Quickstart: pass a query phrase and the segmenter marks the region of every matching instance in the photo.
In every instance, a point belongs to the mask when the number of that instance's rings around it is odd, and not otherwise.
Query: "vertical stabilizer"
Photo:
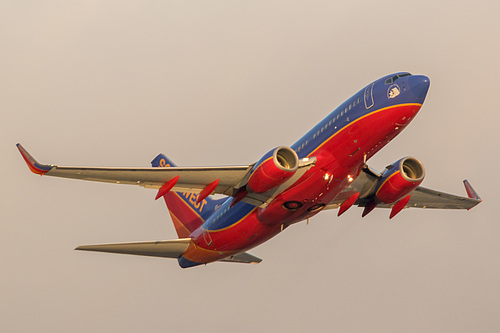
[[[179,238],[188,238],[192,232],[198,228],[210,217],[226,198],[215,200],[208,197],[197,203],[197,201],[199,194],[197,194],[186,192],[176,192],[170,191],[163,196],[172,219],[175,228]],[[159,154],[151,163],[153,167],[176,167],[175,163],[163,154]]]

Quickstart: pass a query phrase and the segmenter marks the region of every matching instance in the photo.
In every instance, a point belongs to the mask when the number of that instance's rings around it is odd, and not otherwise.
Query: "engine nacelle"
[[[390,165],[386,169],[379,180],[377,186],[375,193],[376,198],[381,202],[387,204],[396,202],[405,196],[421,184],[425,175],[425,170],[423,164],[418,159],[411,157],[405,157]]]
[[[256,164],[250,177],[248,180],[247,185],[253,192],[260,193],[266,192],[277,186],[281,185],[294,175],[299,165],[299,160],[295,151],[288,147],[278,147],[265,154]]]

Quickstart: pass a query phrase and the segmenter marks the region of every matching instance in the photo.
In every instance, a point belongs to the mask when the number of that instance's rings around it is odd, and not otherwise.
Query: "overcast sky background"
[[[235,332],[276,331],[299,332],[499,332],[500,224],[498,220],[499,110],[500,2],[490,1],[6,1],[0,1],[0,150],[2,178],[0,198],[0,330],[4,332]],[[361,208],[353,208],[339,219],[334,211],[323,212],[306,224],[295,225],[250,253],[265,259],[260,265],[218,263],[182,271],[175,260],[72,251],[82,244],[168,239],[177,237],[163,202],[154,200],[155,191],[138,187],[93,183],[32,175],[14,145],[20,141],[41,163],[92,166],[149,166],[152,158],[162,151],[180,165],[244,165],[254,162],[275,145],[290,145],[342,102],[374,79],[400,70],[430,76],[431,88],[419,115],[406,130],[369,162],[376,170],[408,154],[420,158],[428,171],[424,186],[465,196],[462,181],[467,177],[485,201],[471,211],[406,210],[389,222],[389,210],[377,210],[361,220]]]

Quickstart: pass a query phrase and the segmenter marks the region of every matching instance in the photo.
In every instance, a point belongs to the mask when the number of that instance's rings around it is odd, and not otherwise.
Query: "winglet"
[[[27,150],[19,143],[16,145],[29,168],[32,172],[36,174],[43,175],[45,174],[53,168],[53,166],[41,164],[37,162],[35,158],[27,152]]]
[[[469,198],[475,199],[478,200],[482,200],[474,189],[471,185],[468,180],[464,180],[464,185]]]

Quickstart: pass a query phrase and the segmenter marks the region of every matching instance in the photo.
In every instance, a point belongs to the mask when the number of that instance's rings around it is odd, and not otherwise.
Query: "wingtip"
[[[28,167],[32,172],[36,174],[43,175],[45,174],[52,169],[52,166],[48,165],[40,164],[23,146],[19,143],[17,143],[16,146],[28,166]]]
[[[478,200],[482,201],[482,200],[478,194],[474,189],[470,183],[466,178],[463,182],[467,193],[469,198]]]

